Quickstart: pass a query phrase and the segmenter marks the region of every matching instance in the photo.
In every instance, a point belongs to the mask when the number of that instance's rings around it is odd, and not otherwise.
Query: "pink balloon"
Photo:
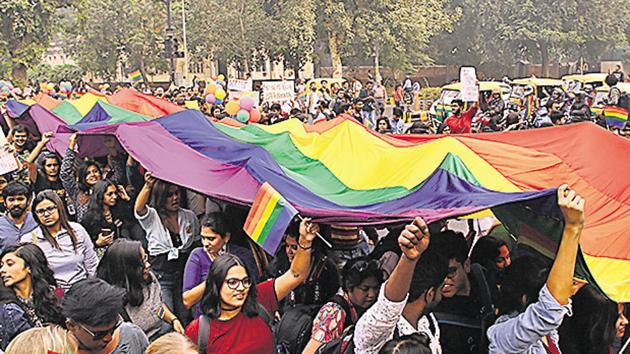
[[[252,123],[257,123],[259,122],[261,118],[261,114],[259,110],[257,109],[252,109],[249,113],[249,121]]]
[[[253,98],[252,98],[248,96],[245,96],[240,99],[240,108],[247,111],[251,111],[254,106],[255,102],[254,102]]]
[[[209,104],[214,104],[216,102],[216,98],[213,94],[209,94],[205,97],[205,101]]]

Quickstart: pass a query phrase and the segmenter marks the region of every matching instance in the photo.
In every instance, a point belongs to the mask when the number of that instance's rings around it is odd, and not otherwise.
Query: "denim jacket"
[[[553,297],[545,284],[539,294],[539,300],[526,308],[525,312],[519,314],[515,313],[500,316],[496,321],[488,330],[487,334],[490,342],[489,349],[489,353],[505,354],[516,353],[539,354],[546,354],[547,352],[542,342],[542,338],[548,335],[559,349],[559,337],[556,329],[560,326],[565,315],[571,315],[571,304],[563,305],[559,304]]]
[[[8,303],[4,304],[0,304],[0,349],[5,350],[13,338],[22,332],[27,330],[32,327],[27,318],[25,313],[19,305],[14,303]]]

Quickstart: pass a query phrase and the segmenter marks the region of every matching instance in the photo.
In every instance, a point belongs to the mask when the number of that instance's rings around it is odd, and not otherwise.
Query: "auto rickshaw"
[[[586,74],[580,74],[568,75],[561,78],[564,82],[568,92],[575,92],[583,90],[586,85],[590,85],[594,89],[601,87],[606,87],[608,86],[605,81],[608,74],[604,73],[590,73]]]
[[[609,95],[611,88],[605,85],[606,86],[601,86],[595,89],[595,97],[593,98],[593,102],[591,106],[591,111],[594,115],[598,116],[603,113],[603,109],[606,104],[605,100]],[[624,83],[619,83],[614,86],[614,88],[618,89],[621,93],[630,94],[630,83]]]
[[[441,121],[450,115],[451,110],[450,106],[454,99],[459,99],[461,96],[461,83],[455,83],[453,84],[446,85],[441,88],[441,93],[438,99],[434,101],[429,110],[429,117]],[[487,81],[479,81],[480,101],[483,102],[489,98],[494,90],[500,91],[502,97],[505,101],[509,100],[511,90],[509,85],[501,82]],[[471,102],[465,102],[466,105]]]

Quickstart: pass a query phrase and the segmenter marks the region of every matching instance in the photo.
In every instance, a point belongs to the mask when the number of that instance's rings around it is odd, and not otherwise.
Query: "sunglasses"
[[[35,212],[38,216],[43,216],[47,214],[51,214],[57,211],[57,206],[53,205],[50,206],[42,209],[36,209]]]
[[[225,282],[229,288],[233,290],[237,290],[240,284],[241,285],[242,284],[245,289],[247,289],[251,287],[252,283],[251,279],[248,277],[246,277],[242,279],[232,278],[227,279]]]
[[[88,333],[92,338],[92,340],[99,340],[109,335],[113,335],[114,332],[122,325],[123,321],[123,320],[120,316],[116,324],[111,328],[107,330],[94,332],[88,329],[84,326],[80,324],[77,323],[80,327]]]

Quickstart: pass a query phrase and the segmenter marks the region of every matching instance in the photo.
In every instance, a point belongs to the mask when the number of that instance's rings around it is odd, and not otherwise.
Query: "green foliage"
[[[40,82],[44,82],[51,81],[56,83],[65,80],[79,80],[86,74],[85,70],[75,65],[68,64],[53,66],[46,64],[42,64],[28,69],[28,78]]]

